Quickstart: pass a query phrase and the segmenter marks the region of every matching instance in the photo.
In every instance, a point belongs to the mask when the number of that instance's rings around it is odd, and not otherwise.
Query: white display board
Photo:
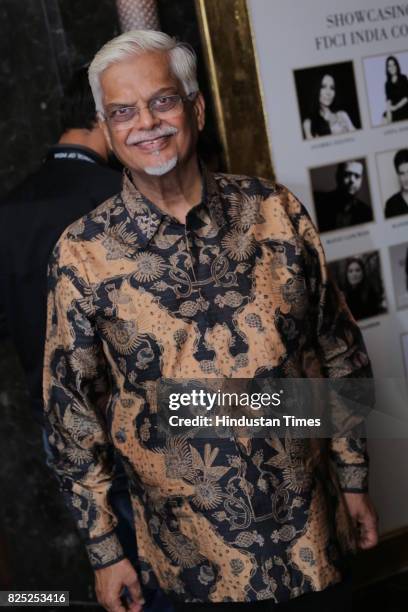
[[[391,4],[385,0],[287,0],[248,0],[268,124],[272,158],[278,181],[287,185],[306,206],[319,228],[330,266],[347,297],[363,332],[377,378],[407,376],[408,289],[408,2]],[[384,456],[384,445],[393,446],[393,441],[370,440],[372,459],[372,493],[380,509],[382,532],[408,524],[407,442],[400,442],[401,456],[392,467]]]

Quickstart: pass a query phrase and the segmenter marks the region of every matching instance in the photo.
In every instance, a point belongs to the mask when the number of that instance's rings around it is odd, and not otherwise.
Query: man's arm
[[[101,344],[96,329],[91,288],[79,273],[76,265],[80,266],[81,260],[77,245],[64,237],[56,247],[50,260],[48,277],[49,283],[47,326],[44,367],[44,400],[46,429],[52,455],[50,463],[57,476],[65,501],[77,524],[80,534],[85,541],[90,562],[96,573],[96,586],[99,601],[109,610],[124,610],[119,597],[123,586],[128,586],[136,602],[141,599],[137,576],[129,561],[125,559],[120,543],[115,533],[116,519],[108,501],[108,494],[113,476],[113,446],[109,437],[104,415],[110,396],[109,375]],[[141,607],[135,603],[132,609],[138,611]]]
[[[349,311],[343,295],[329,276],[324,252],[318,233],[305,208],[292,194],[288,192],[288,210],[294,224],[306,247],[308,266],[308,281],[314,294],[316,307],[316,348],[324,377],[332,379],[358,378],[367,379],[372,378],[372,370],[360,329]],[[359,546],[364,549],[375,545],[377,541],[377,517],[368,496],[368,456],[365,438],[349,434],[345,437],[333,437],[330,442],[330,453],[338,474],[340,487],[342,491],[352,519],[359,534]],[[369,388],[367,394],[369,402],[372,398]]]

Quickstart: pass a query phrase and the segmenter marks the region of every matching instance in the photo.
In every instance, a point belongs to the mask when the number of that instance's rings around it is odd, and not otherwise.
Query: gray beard
[[[176,165],[178,161],[177,155],[168,161],[160,165],[150,166],[145,167],[144,170],[148,175],[157,176],[161,176],[171,171]]]

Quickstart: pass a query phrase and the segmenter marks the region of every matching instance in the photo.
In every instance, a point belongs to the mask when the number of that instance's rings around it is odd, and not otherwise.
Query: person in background
[[[401,73],[401,68],[398,59],[394,56],[389,56],[386,60],[386,81],[385,86],[386,110],[384,114],[385,118],[388,123],[395,122],[408,119],[408,80],[406,75]]]
[[[385,212],[385,217],[388,218],[406,214],[408,213],[408,149],[401,149],[394,155],[394,165],[400,187],[400,191],[394,194],[386,201]]]
[[[354,257],[347,260],[343,285],[346,301],[355,319],[358,320],[378,315],[385,311],[382,303],[382,297],[375,288],[368,277],[363,260],[357,257]]]
[[[35,416],[42,419],[42,368],[46,318],[46,279],[47,261],[54,245],[65,228],[74,221],[120,190],[121,173],[112,169],[107,165],[109,151],[101,129],[97,124],[91,90],[87,81],[87,71],[84,67],[76,71],[65,90],[61,108],[61,135],[56,145],[51,146],[39,168],[3,199],[0,204],[0,293],[6,317],[6,328],[15,346],[25,374]]]
[[[121,190],[121,173],[108,165],[109,149],[102,130],[97,122],[94,102],[88,80],[87,67],[82,67],[74,73],[65,90],[61,108],[61,124],[62,132],[57,144],[51,147],[40,167],[0,203],[0,294],[5,315],[5,327],[15,346],[26,376],[34,416],[41,422],[43,413],[42,384],[43,354],[45,335],[47,296],[47,263],[53,247],[66,227]],[[126,478],[120,460],[116,457],[111,499],[111,504],[118,518],[117,533],[135,567],[138,563],[132,512]],[[160,592],[150,593],[148,610],[152,612],[169,612],[171,608]],[[48,441],[44,435],[45,450],[49,459]]]
[[[93,565],[98,601],[110,612],[141,611],[143,603],[140,581],[115,534],[115,521],[109,501],[113,451],[120,453],[129,479],[144,589],[159,585],[173,602],[177,612],[294,610],[341,611],[350,608],[351,592],[344,565],[344,551],[354,547],[371,548],[377,541],[376,517],[367,490],[368,467],[365,440],[359,437],[316,441],[312,451],[308,440],[276,439],[268,429],[263,437],[207,437],[161,432],[155,387],[163,378],[219,381],[273,377],[371,378],[371,367],[362,336],[336,286],[330,281],[318,233],[303,205],[286,187],[261,178],[209,172],[197,157],[197,140],[205,122],[205,101],[197,83],[195,55],[189,47],[160,31],[129,31],[105,44],[90,64],[89,75],[97,110],[108,142],[125,167],[121,192],[69,227],[57,243],[49,264],[49,302],[44,370],[44,406],[52,463]],[[131,601],[120,600],[125,586]]]
[[[338,108],[335,103],[336,91],[336,85],[334,77],[326,73],[319,76],[314,92],[312,101],[310,117],[305,119],[303,123],[303,127],[305,138],[309,140],[317,137],[329,135],[337,135],[355,131],[355,128],[347,112]]]
[[[373,217],[372,209],[368,204],[357,197],[362,185],[364,173],[364,165],[362,161],[358,160],[351,160],[338,164],[336,172],[336,189],[329,192],[318,192],[314,194],[314,197],[319,230],[322,232],[340,229],[372,221]]]

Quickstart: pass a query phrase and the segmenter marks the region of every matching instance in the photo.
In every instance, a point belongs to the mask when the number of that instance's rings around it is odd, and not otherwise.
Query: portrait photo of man
[[[373,221],[373,214],[367,178],[366,163],[365,159],[355,159],[342,162],[338,164],[311,169],[310,174],[318,227],[321,232],[337,230]]]
[[[390,196],[386,201],[385,208],[385,215],[386,219],[398,216],[408,214],[408,148],[397,150],[393,158],[393,163],[399,188],[399,191]]]

